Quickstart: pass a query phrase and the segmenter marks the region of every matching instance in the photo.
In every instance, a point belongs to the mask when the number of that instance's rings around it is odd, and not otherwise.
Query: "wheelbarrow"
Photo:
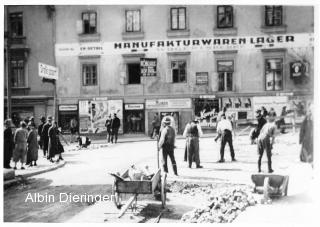
[[[261,193],[265,194],[264,195],[264,199],[267,200],[270,198],[275,197],[287,196],[289,178],[290,177],[286,175],[266,174],[254,174],[250,176],[252,180],[255,185],[254,190],[254,192]]]
[[[128,176],[129,170],[127,170],[121,175],[110,173],[115,178],[112,187],[112,199],[116,206],[120,210],[118,218],[120,218],[126,211],[130,206],[132,209],[136,209],[137,202],[137,198],[139,194],[153,194],[156,200],[161,200],[163,209],[165,207],[166,201],[166,177],[167,177],[166,173],[163,175],[161,175],[161,169],[158,169],[156,173],[152,176],[151,180],[125,180]],[[121,201],[124,194],[133,194],[126,202]]]

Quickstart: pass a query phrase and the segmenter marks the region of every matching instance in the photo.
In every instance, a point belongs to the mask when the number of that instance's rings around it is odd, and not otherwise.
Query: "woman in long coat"
[[[27,164],[29,164],[29,166],[35,166],[37,165],[36,161],[38,160],[38,149],[37,132],[35,126],[32,122],[29,122],[28,127],[29,125],[30,130],[28,134],[27,143],[28,143],[27,156]]]
[[[59,155],[59,157],[57,160],[58,163],[60,161],[58,160],[63,160],[62,155],[61,155],[64,151],[64,149],[60,141],[59,136],[60,133],[57,127],[57,122],[54,122],[50,128],[48,132],[49,140],[49,147],[48,145],[49,156],[50,162],[54,162],[53,159],[56,156],[54,155]]]
[[[4,138],[4,168],[11,168],[10,163],[12,156],[14,147],[13,134],[11,128],[12,123],[11,119],[6,119],[4,123],[5,123]]]
[[[300,132],[299,143],[302,144],[301,152],[300,155],[300,159],[302,162],[306,162],[313,163],[313,117],[311,112],[309,112],[304,119],[301,126]]]

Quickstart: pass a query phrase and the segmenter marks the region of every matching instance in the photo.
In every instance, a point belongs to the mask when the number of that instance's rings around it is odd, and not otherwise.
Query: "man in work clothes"
[[[163,170],[167,173],[168,173],[167,160],[168,155],[170,157],[173,168],[174,174],[177,175],[178,175],[177,171],[177,167],[174,155],[175,137],[175,130],[170,125],[171,121],[169,117],[166,117],[164,121],[164,125],[165,125],[161,132],[159,143],[159,149],[163,148],[162,149],[162,154]]]
[[[53,120],[52,116],[48,116],[47,121],[47,123],[45,123],[42,129],[41,136],[42,134],[43,144],[43,151],[45,157],[46,155],[48,160],[49,158],[50,160],[48,152],[49,138],[48,132],[50,127],[52,126],[52,120]]]
[[[220,157],[220,159],[218,162],[220,162],[221,163],[225,161],[224,158],[224,149],[227,142],[229,144],[232,161],[236,161],[235,156],[232,140],[232,125],[230,120],[227,120],[225,114],[223,114],[220,122],[218,122],[217,129],[218,133],[221,137]]]
[[[186,144],[187,142],[187,153],[189,168],[191,168],[193,160],[194,160],[196,164],[196,168],[203,168],[200,164],[199,145],[199,137],[203,134],[200,126],[197,120],[195,120],[188,124],[184,132],[183,136],[188,138],[187,139]]]
[[[274,113],[270,112],[268,116],[268,121],[262,128],[260,132],[260,134],[257,141],[257,147],[259,156],[258,163],[258,172],[261,172],[261,162],[264,151],[265,149],[266,151],[268,162],[268,172],[271,173],[273,172],[272,167],[272,162],[271,160],[272,152],[271,152],[275,137],[276,126],[275,121],[275,117],[276,117]]]
[[[111,124],[112,132],[111,142],[112,144],[115,137],[115,143],[117,143],[118,136],[118,132],[120,125],[120,120],[114,112],[114,117]]]

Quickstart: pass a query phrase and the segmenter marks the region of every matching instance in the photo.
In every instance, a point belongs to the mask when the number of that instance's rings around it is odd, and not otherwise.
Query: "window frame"
[[[10,32],[11,37],[15,38],[16,37],[23,37],[23,31],[24,33],[23,24],[23,12],[13,12],[15,13],[10,13],[9,16],[10,22],[9,20],[10,24]],[[19,21],[21,24],[21,34],[15,35],[14,37],[13,32],[14,31],[17,29],[19,30],[19,28],[17,28]],[[20,15],[21,13],[21,19],[16,19],[19,17],[13,18],[12,17],[12,16],[16,15],[14,16]],[[15,26],[12,25],[15,24]],[[12,28],[15,27],[15,29]]]
[[[170,29],[173,31],[182,31],[187,30],[187,7],[170,7]],[[180,9],[184,9],[184,24],[185,24],[184,28],[180,28],[179,17],[179,11]],[[173,17],[172,12],[173,10],[177,10],[177,28],[173,28]]]
[[[234,81],[233,77],[234,73],[234,60],[232,59],[219,59],[217,60],[216,61],[217,66],[218,80],[218,91],[221,92],[231,92],[235,89],[233,87],[234,85]],[[219,63],[221,62],[232,62],[232,70],[226,71],[219,70]],[[220,90],[220,78],[219,78],[221,74],[219,73],[222,73],[223,77],[223,90]],[[231,72],[231,88],[232,89],[228,90],[228,74],[230,74]]]
[[[97,32],[97,24],[98,26],[97,22],[98,24],[97,17],[97,12],[95,11],[84,11],[86,12],[82,12],[81,16],[82,24],[82,30],[83,28],[82,34],[89,35],[98,33]],[[90,28],[91,27],[90,24],[90,20],[91,14],[95,14],[95,26],[94,31],[91,31]],[[84,19],[84,15],[87,14],[88,14],[89,20],[88,18],[89,28],[89,32],[86,32],[85,30],[85,26],[86,26],[84,22],[85,21]]]
[[[139,9],[129,9],[125,10],[125,32],[129,33],[138,32],[142,32],[142,23],[141,18],[142,20],[141,14],[141,10]],[[130,12],[133,12],[138,11],[139,13],[139,30],[134,30],[134,24],[132,19],[132,30],[128,30],[127,22],[128,24],[127,17],[127,13]]]
[[[265,91],[279,91],[283,90],[284,86],[284,66],[283,68],[284,59],[280,57],[269,57],[264,59],[264,75],[265,87]],[[273,75],[273,88],[272,90],[268,90],[267,87],[267,61],[269,61],[270,60],[280,60],[281,62],[281,69],[276,69],[274,70],[270,69]],[[281,73],[281,88],[279,89],[275,89],[275,75],[277,71],[280,71]]]
[[[87,63],[82,63],[81,65],[82,81],[82,86],[88,87],[89,86],[97,86],[98,84],[98,65],[97,63],[89,62]],[[94,84],[94,79],[92,73],[92,68],[90,68],[91,72],[89,73],[91,74],[89,79],[88,80],[92,83],[87,83],[87,75],[85,71],[85,67],[92,67],[95,66],[95,74],[96,72],[95,78],[95,82]]]
[[[229,5],[218,5],[217,8],[217,18],[216,16],[217,22],[217,28],[233,28],[234,26],[234,13],[233,6]],[[229,8],[231,9],[231,24],[230,26],[226,25],[224,26],[219,23],[219,17],[220,15],[224,15],[225,17],[227,16],[226,9]],[[224,13],[219,13],[219,8],[224,8]]]
[[[12,88],[23,88],[27,87],[26,72],[26,63],[24,59],[12,59],[11,58],[10,63],[11,85]],[[17,76],[16,77],[14,72],[17,70],[21,70],[22,71],[20,75],[22,75],[23,80],[23,84],[22,85],[14,86],[14,80]],[[20,66],[18,65],[21,60],[22,62],[22,66]],[[13,66],[13,62],[16,62],[17,65],[15,66]]]
[[[283,24],[284,15],[283,14],[283,6],[275,5],[267,5],[264,7],[265,15],[265,26],[268,27],[282,26]],[[277,14],[276,11],[280,9],[281,11],[280,23],[279,24],[277,23],[276,25],[275,20],[278,18],[275,18]],[[272,10],[272,23],[269,23],[268,16],[268,14],[269,10]],[[271,7],[273,8],[270,8]]]
[[[172,83],[176,84],[183,83],[187,83],[187,60],[185,59],[172,59],[170,62],[170,67],[172,79]],[[174,68],[171,66],[173,66],[173,62],[177,62],[178,64],[178,70],[179,74],[178,77],[178,81],[176,82],[174,81],[174,77],[173,72]],[[179,66],[181,62],[184,62],[185,64],[184,72],[185,71],[184,79],[182,82],[181,78],[181,74]]]

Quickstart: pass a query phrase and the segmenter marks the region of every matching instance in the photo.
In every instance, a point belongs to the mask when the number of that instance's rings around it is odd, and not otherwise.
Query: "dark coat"
[[[10,160],[12,157],[14,147],[13,134],[11,128],[6,128],[4,131],[4,160],[8,165],[10,162]]]
[[[59,130],[55,127],[50,127],[49,132],[48,130],[49,142],[48,150],[49,152],[49,157],[52,158],[57,154],[60,154],[64,152],[64,149],[60,141],[59,136]]]
[[[37,135],[36,130],[30,130],[28,134],[27,143],[28,143],[27,156],[27,163],[30,163],[32,161],[37,161],[38,159],[38,150]]]
[[[305,117],[302,123],[300,131],[299,139],[299,143],[303,145],[302,146],[300,156],[300,160],[304,162],[313,162],[313,122],[310,118],[306,117]]]
[[[116,117],[112,120],[111,127],[113,129],[118,129],[120,126],[120,119],[117,117]]]

